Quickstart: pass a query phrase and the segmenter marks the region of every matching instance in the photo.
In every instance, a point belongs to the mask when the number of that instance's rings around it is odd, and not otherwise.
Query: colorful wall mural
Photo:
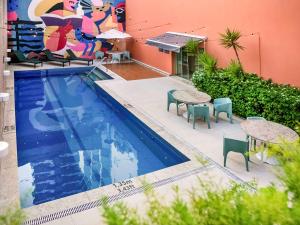
[[[72,49],[78,56],[90,58],[94,57],[96,51],[100,50],[105,51],[110,50],[113,46],[113,44],[103,39],[96,37],[100,34],[111,29],[117,29],[120,31],[125,31],[125,0],[8,0],[8,13],[9,37],[8,39],[10,48],[21,51],[25,53],[38,52],[44,49],[48,49],[53,52],[60,54],[65,54],[65,49]]]

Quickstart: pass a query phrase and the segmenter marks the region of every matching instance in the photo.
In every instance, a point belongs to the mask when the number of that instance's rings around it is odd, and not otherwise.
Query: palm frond
[[[229,49],[229,48],[233,48],[234,51],[237,58],[239,64],[240,64],[242,70],[242,66],[238,52],[238,50],[244,50],[245,48],[238,42],[242,35],[241,34],[239,31],[233,29],[231,30],[228,28],[227,27],[225,33],[221,33],[220,36],[221,36],[220,40],[220,44],[226,48]]]
[[[228,27],[225,32],[226,33],[221,33],[220,36],[221,36],[220,41],[221,45],[222,45],[226,48],[233,48],[231,47],[242,50],[244,49],[244,47],[240,45],[238,41],[241,37],[242,36],[240,32],[236,30],[230,30]]]
[[[205,52],[198,56],[198,62],[203,68],[206,73],[210,75],[216,72],[217,70],[217,59]]]
[[[186,44],[185,46],[185,50],[189,55],[193,56],[197,56],[199,53],[199,47],[200,41],[194,40],[195,39],[190,39]]]

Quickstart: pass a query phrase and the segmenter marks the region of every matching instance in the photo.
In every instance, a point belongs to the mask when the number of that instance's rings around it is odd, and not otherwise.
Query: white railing
[[[87,73],[87,77],[88,76],[97,68],[98,68],[98,66],[103,64],[103,62],[108,58],[106,57],[105,57],[99,61],[97,61],[97,64],[96,62],[93,68],[90,72]]]

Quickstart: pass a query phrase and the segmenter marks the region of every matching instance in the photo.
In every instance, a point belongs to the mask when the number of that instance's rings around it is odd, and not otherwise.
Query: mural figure
[[[104,5],[102,1],[97,1],[89,2],[86,0],[82,0],[80,4],[81,4],[85,13],[84,14],[85,18],[84,19],[90,18],[92,23],[94,23],[96,26],[98,30],[98,34],[102,33],[101,32],[101,30],[100,26],[104,23],[110,23],[106,20],[110,20],[111,19],[110,17],[112,14],[111,3],[109,2],[104,3]]]
[[[81,31],[78,27],[75,32],[75,35],[78,41],[85,44],[85,47],[83,52],[82,55],[86,55],[87,52],[90,47],[90,45],[92,46],[88,54],[89,56],[93,56],[92,55],[96,46],[96,42],[99,41],[105,42],[105,40],[96,38],[97,37],[81,32]]]
[[[116,12],[114,12],[117,18],[117,21],[119,25],[119,30],[121,31],[125,31],[125,23],[126,19],[125,8],[125,2],[119,2],[116,6],[115,11]]]
[[[17,19],[18,2],[18,0],[8,0],[7,8],[8,12],[7,13],[7,17],[8,21],[16,21]]]
[[[33,52],[37,52],[43,49],[48,49],[53,52],[61,54],[65,54],[65,49],[72,49],[78,56],[90,58],[94,57],[97,50],[106,51],[111,49],[114,45],[106,40],[97,38],[98,35],[111,29],[117,29],[121,31],[125,31],[125,0],[8,0],[8,21],[25,21],[26,25],[22,24],[18,27],[22,29],[26,27],[28,34],[22,36],[17,32],[13,33],[10,40],[13,46],[26,53]],[[13,41],[20,39],[17,44]],[[23,11],[26,7],[26,12]]]
[[[43,29],[38,26],[43,23],[39,21],[27,21],[27,18],[19,17],[19,13],[20,14],[24,15],[22,10],[24,2],[17,0],[8,0],[8,11],[7,15],[8,23],[8,39],[9,45],[8,47],[13,49],[20,50],[25,53],[28,53],[34,51],[40,51],[44,48],[43,39]]]

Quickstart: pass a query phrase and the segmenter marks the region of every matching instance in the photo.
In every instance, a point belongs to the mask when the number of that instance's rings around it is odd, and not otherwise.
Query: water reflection
[[[179,163],[185,160],[166,148],[160,141],[156,141],[137,127],[127,117],[124,113],[116,111],[110,106],[91,88],[77,76],[59,76],[55,77],[16,80],[16,110],[19,177],[22,207],[27,207],[67,196],[147,173]]]

